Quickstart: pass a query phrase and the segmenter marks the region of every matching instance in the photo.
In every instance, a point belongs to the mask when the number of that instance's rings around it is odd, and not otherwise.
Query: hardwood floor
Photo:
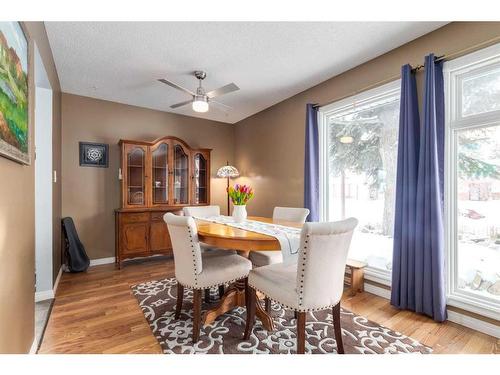
[[[55,301],[39,353],[161,353],[160,347],[152,333],[131,291],[130,286],[141,282],[174,276],[173,260],[163,258],[126,264],[120,271],[113,265],[107,265],[92,267],[86,273],[76,274],[63,274],[58,289]],[[407,335],[433,348],[435,353],[500,353],[500,340],[450,322],[439,324],[421,315],[393,308],[386,299],[364,292],[352,297],[345,295],[341,306],[389,328]]]

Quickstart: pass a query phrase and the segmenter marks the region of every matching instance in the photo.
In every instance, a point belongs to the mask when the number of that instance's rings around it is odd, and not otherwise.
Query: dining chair
[[[246,284],[248,274],[252,266],[249,260],[236,254],[231,254],[223,256],[211,256],[201,252],[200,244],[198,237],[196,223],[192,217],[175,215],[167,212],[163,217],[168,227],[173,249],[174,258],[175,274],[177,281],[177,298],[175,314],[177,320],[180,316],[183,300],[184,288],[193,288],[193,343],[199,340],[201,316],[202,291],[239,280],[244,279]]]
[[[214,216],[220,216],[220,207],[217,205],[209,205],[207,206],[188,206],[183,208],[183,212],[185,216],[191,216],[204,218]]]
[[[194,217],[205,218],[215,216],[220,216],[220,207],[217,205],[210,205],[206,206],[188,206],[183,208],[183,212],[185,216],[190,216]],[[225,250],[219,249],[204,243],[200,242],[201,251],[208,256],[225,256],[231,254],[236,254],[236,252],[231,250]],[[210,290],[206,289],[205,292],[205,302],[210,303]],[[224,286],[222,285],[218,287],[219,298],[222,298],[224,291]]]
[[[306,313],[332,308],[334,330],[338,353],[344,353],[342,338],[340,318],[340,302],[343,290],[344,280],[344,275],[348,252],[353,232],[358,222],[354,217],[342,221],[323,223],[304,223],[301,233],[298,264],[290,264],[278,263],[254,269],[249,273],[246,294],[247,318],[244,339],[249,339],[255,319],[256,291],[260,292],[283,307],[297,312],[297,353],[301,354],[305,353],[305,333]]]
[[[273,211],[273,220],[280,220],[299,224],[303,224],[308,216],[310,211],[306,208],[284,207],[275,207]],[[277,263],[282,263],[283,259],[281,251],[252,251],[249,256],[249,258],[254,266],[255,267],[259,267]]]
[[[306,208],[284,207],[280,207],[276,206],[273,211],[273,220],[280,220],[299,224],[303,224],[310,212],[310,210]],[[278,250],[274,251],[253,251],[249,253],[249,258],[252,262],[254,268],[260,267],[283,262],[282,252]],[[271,304],[269,299],[265,297],[265,309],[269,314],[271,310]]]
[[[189,216],[193,217],[204,218],[215,216],[220,216],[220,207],[216,205],[211,205],[207,206],[188,206],[183,208],[183,212],[185,216]],[[234,251],[230,251],[218,249],[214,247],[200,242],[202,252],[206,251],[210,252],[210,255],[226,255],[229,253],[235,253]]]

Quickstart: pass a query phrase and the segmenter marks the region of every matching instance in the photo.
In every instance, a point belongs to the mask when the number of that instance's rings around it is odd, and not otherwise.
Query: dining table
[[[197,218],[196,221],[199,241],[222,250],[236,250],[240,256],[248,258],[251,251],[281,251],[280,243],[278,239],[272,236],[248,230],[238,228]],[[245,280],[239,280],[229,286],[217,304],[205,311],[202,317],[203,324],[210,324],[221,315],[239,306],[245,307]],[[264,328],[269,331],[274,331],[274,325],[272,317],[263,307],[261,303],[256,303],[256,316],[261,321]],[[247,219],[268,223],[297,228],[301,228],[303,224],[263,217],[252,216]]]

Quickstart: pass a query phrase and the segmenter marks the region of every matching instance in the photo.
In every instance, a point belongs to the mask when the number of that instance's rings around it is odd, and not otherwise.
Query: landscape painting
[[[0,22],[0,154],[9,158],[26,164],[30,164],[30,144],[28,114],[28,42],[21,26],[18,22]]]

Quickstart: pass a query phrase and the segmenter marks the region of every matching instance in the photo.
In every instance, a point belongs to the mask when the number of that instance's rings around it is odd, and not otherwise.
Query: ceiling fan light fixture
[[[209,108],[208,100],[205,96],[197,95],[196,95],[193,100],[192,105],[192,109],[196,112],[207,112]]]

